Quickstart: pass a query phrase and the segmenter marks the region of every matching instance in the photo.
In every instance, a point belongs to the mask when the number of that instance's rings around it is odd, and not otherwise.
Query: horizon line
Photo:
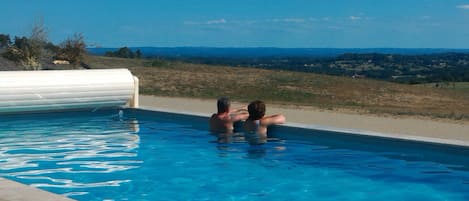
[[[94,49],[105,48],[121,48],[125,47],[132,48],[201,48],[224,49],[422,49],[445,50],[469,50],[469,46],[468,48],[459,48],[437,47],[291,47],[259,46],[258,47],[252,46],[241,47],[233,46],[222,47],[212,46],[121,46],[117,47],[109,46],[101,46],[97,47],[95,46],[93,47],[86,47],[89,49],[96,48]]]

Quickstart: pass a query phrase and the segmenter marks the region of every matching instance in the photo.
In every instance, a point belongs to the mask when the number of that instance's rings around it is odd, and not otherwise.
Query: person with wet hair
[[[267,142],[267,127],[271,125],[277,124],[281,124],[285,123],[285,119],[284,115],[280,114],[271,115],[269,116],[265,116],[266,112],[266,107],[264,102],[259,100],[251,102],[248,106],[248,110],[249,116],[245,122],[244,126],[245,130],[245,140],[251,144],[262,144]]]

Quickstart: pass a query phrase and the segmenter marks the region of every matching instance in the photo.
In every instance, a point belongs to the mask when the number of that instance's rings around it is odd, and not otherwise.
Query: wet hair
[[[228,97],[220,97],[217,101],[217,107],[218,113],[221,113],[228,112],[228,111],[230,107],[231,103]]]
[[[265,114],[266,109],[265,108],[265,104],[263,101],[257,100],[252,102],[248,105],[249,119],[252,120],[258,120],[262,118]]]

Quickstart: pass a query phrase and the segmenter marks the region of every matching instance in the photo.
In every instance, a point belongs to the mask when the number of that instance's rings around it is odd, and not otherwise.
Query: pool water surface
[[[165,113],[134,110],[112,110],[96,112],[77,112],[2,116],[0,131],[0,176],[78,200],[88,201],[99,200],[298,200],[469,200],[469,152],[466,148],[404,142],[381,139],[352,137],[343,134],[282,127],[273,128],[272,137],[267,144],[255,146],[250,145],[244,141],[241,133],[230,137],[227,143],[220,143],[218,137],[208,133],[206,118]]]

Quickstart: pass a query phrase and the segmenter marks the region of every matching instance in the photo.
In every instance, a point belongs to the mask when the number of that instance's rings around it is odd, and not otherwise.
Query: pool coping
[[[74,201],[73,199],[57,194],[56,194],[30,186],[0,177],[0,201]]]
[[[334,127],[314,124],[292,123],[288,122],[277,126],[286,127],[294,127],[314,130],[323,131],[335,132],[347,134],[352,135],[373,137],[380,138],[394,139],[412,142],[421,142],[435,144],[454,146],[460,147],[469,148],[469,141],[458,140],[428,137],[419,136],[403,134],[393,133],[385,133],[365,130],[357,129],[353,129]],[[142,110],[160,112],[173,113],[177,114],[204,117],[210,117],[210,114],[204,113],[191,112],[178,110],[173,110],[154,107],[145,106],[141,106],[138,108],[133,108],[131,109]]]

